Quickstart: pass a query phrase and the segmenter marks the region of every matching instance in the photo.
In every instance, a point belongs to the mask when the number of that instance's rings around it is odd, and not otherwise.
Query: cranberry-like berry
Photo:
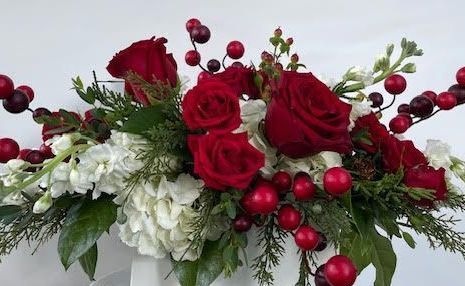
[[[294,53],[296,54],[291,55],[291,58],[290,59],[292,63],[297,63],[299,61],[299,57],[298,54]]]
[[[208,27],[200,24],[200,25],[195,26],[190,33],[192,39],[197,43],[203,44],[209,41],[211,34],[211,33]]]
[[[328,245],[328,242],[326,237],[323,233],[319,232],[318,231],[319,237],[319,241],[318,245],[315,249],[314,251],[320,252],[326,249]]]
[[[35,93],[34,92],[32,88],[26,85],[22,85],[18,87],[15,89],[23,91],[27,96],[29,100],[29,102],[32,102],[34,98]]]
[[[250,230],[252,226],[253,222],[250,216],[246,215],[239,215],[234,219],[233,224],[234,229],[238,232],[245,232]]]
[[[283,229],[289,231],[290,231],[294,230],[298,228],[300,224],[302,216],[299,210],[298,210],[291,205],[289,204],[283,206],[279,209],[277,218],[279,226]]]
[[[207,65],[207,69],[211,72],[213,73],[219,71],[221,67],[221,65],[219,61],[215,59],[212,59],[208,61]]]
[[[281,28],[277,28],[276,30],[275,28],[274,35],[274,36],[279,37],[281,37],[283,32],[282,33],[282,29]]]
[[[315,286],[331,286],[327,280],[326,279],[324,272],[325,264],[324,264],[317,268],[317,269],[315,273]]]
[[[0,99],[6,99],[12,96],[13,94],[14,88],[14,84],[11,78],[5,75],[1,75],[0,73]]]
[[[399,105],[397,110],[399,114],[400,113],[404,113],[409,114],[410,112],[410,108],[409,104],[403,104]]]
[[[24,160],[32,164],[42,164],[45,159],[44,155],[39,151],[37,150],[33,150],[29,152]]]
[[[345,169],[341,167],[334,167],[327,170],[324,175],[323,181],[323,185],[326,192],[330,194],[335,196],[339,196],[344,194],[349,191],[352,187],[352,177],[350,173]]]
[[[431,91],[424,91],[422,94],[422,95],[427,97],[432,100],[435,105],[436,103],[437,94],[435,92]]]
[[[335,286],[351,286],[354,284],[357,277],[357,269],[349,258],[340,254],[329,259],[325,265],[324,270],[325,276],[330,285]]]
[[[389,124],[390,129],[393,133],[398,134],[402,134],[406,132],[410,127],[411,124],[409,119],[405,116],[401,115],[399,115],[391,119],[391,120]]]
[[[465,67],[463,67],[457,71],[456,78],[457,81],[460,85],[465,87]]]
[[[408,121],[410,126],[411,125],[413,124],[413,120],[410,114],[408,113],[399,113],[398,116],[402,116],[406,118]]]
[[[457,84],[452,86],[447,90],[450,92],[454,93],[457,99],[457,103],[458,105],[463,104],[465,103],[465,85],[462,86],[462,85]]]
[[[381,107],[383,105],[384,101],[383,95],[381,93],[377,92],[372,92],[374,93],[370,93],[369,96],[368,95],[370,101],[372,101],[372,103],[371,107],[376,108]]]
[[[33,111],[32,116],[35,122],[41,123],[39,119],[43,116],[51,116],[52,114],[48,109],[44,108],[38,108]]]
[[[198,19],[194,18],[190,19],[186,22],[186,30],[190,33],[191,33],[194,27],[201,25],[201,23]]]
[[[245,50],[244,46],[241,42],[237,41],[231,41],[227,46],[226,51],[228,56],[233,59],[240,59],[244,54]]]
[[[286,40],[286,44],[290,46],[291,45],[295,42],[294,41],[292,37],[291,37],[287,39]]]
[[[279,202],[278,192],[277,191],[273,184],[263,182],[255,187],[253,190],[244,195],[244,196],[241,200],[242,205],[249,215],[254,215],[258,214],[265,215],[270,214],[276,210]]]
[[[422,118],[431,115],[434,109],[434,104],[432,100],[425,96],[421,95],[412,99],[410,103],[410,113],[415,116],[418,117]]]
[[[20,149],[18,143],[12,139],[8,138],[3,138],[1,139],[0,140],[0,163],[6,163],[10,160],[17,158],[19,154]]]
[[[46,159],[49,159],[54,157],[54,155],[50,146],[49,146],[44,143],[40,146],[39,150]]]
[[[244,64],[238,61],[236,61],[232,63],[231,66],[232,67],[239,68],[243,68],[244,66]]]
[[[14,90],[13,94],[12,96],[8,98],[3,100],[3,106],[5,110],[11,113],[16,114],[20,113],[26,110],[29,106],[29,100],[26,94],[23,92],[19,90]]]
[[[18,154],[17,159],[20,159],[26,161],[26,159],[29,154],[32,150],[30,149],[21,149]]]
[[[396,74],[393,74],[385,79],[384,86],[387,92],[391,94],[396,95],[400,94],[405,91],[406,87],[407,87],[407,83],[404,77],[400,75]]]
[[[306,201],[311,200],[315,196],[316,190],[314,182],[308,174],[303,172],[300,172],[295,175],[293,184],[292,189],[294,196],[297,201]]]
[[[202,82],[201,81],[212,77],[212,76],[209,72],[203,71],[201,72],[200,72],[197,79],[198,83]]]
[[[185,56],[185,61],[188,65],[192,66],[196,66],[200,63],[201,59],[200,53],[194,50],[191,50],[187,52]]]
[[[272,182],[278,190],[278,191],[282,192],[286,192],[290,190],[292,186],[292,178],[290,174],[284,171],[279,171],[275,173],[272,178]]]
[[[454,108],[457,104],[457,99],[454,93],[450,92],[441,92],[437,97],[436,103],[438,107],[442,110],[450,110]]]
[[[319,236],[317,232],[313,227],[307,225],[303,225],[299,227],[295,233],[294,237],[296,245],[303,251],[311,251],[315,249],[318,245],[319,241]]]

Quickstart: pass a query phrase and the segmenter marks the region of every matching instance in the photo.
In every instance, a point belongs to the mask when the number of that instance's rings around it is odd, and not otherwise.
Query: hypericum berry
[[[409,114],[410,112],[410,108],[409,104],[403,104],[399,105],[397,110],[399,114],[400,113],[405,113]]]
[[[226,50],[228,56],[233,59],[239,59],[244,55],[245,49],[243,44],[239,41],[230,41],[232,42],[228,43]]]
[[[211,72],[213,73],[219,71],[221,67],[221,65],[219,61],[215,59],[212,59],[208,61],[207,65],[207,69]]]
[[[276,37],[281,37],[283,32],[282,33],[282,29],[281,28],[277,28],[276,30],[275,28],[274,35]]]
[[[29,103],[33,101],[35,93],[34,92],[32,88],[26,85],[22,85],[18,87],[15,89],[23,91],[27,96],[29,100]]]
[[[457,99],[454,93],[450,92],[442,92],[437,96],[436,103],[438,107],[442,110],[449,110],[454,108],[457,104]]]
[[[51,116],[52,114],[52,112],[45,108],[38,108],[33,111],[32,116],[35,122],[36,121],[38,123],[44,123],[40,121],[40,118],[44,116]]]
[[[329,259],[325,265],[324,270],[325,276],[330,285],[335,286],[351,286],[354,284],[357,277],[357,269],[349,258],[340,254]]]
[[[286,192],[290,190],[292,186],[292,178],[290,174],[284,171],[279,171],[275,173],[272,178],[272,182],[278,190],[278,191],[282,192]]]
[[[456,79],[459,84],[463,86],[465,86],[465,67],[463,67],[457,71],[456,75]]]
[[[264,182],[259,184],[251,191],[244,195],[244,196],[241,200],[242,205],[248,214],[254,215],[258,214],[265,215],[269,214],[275,211],[277,208],[279,201],[278,193],[276,189],[273,184]]]
[[[326,192],[330,194],[335,196],[339,196],[344,194],[349,191],[352,187],[352,177],[350,173],[345,169],[341,167],[334,167],[327,170],[324,175],[323,180],[323,185]]]
[[[435,92],[431,91],[424,91],[422,94],[422,95],[427,97],[432,100],[435,105],[436,103],[437,94]]]
[[[12,96],[13,94],[14,88],[14,84],[11,78],[5,75],[0,74],[0,100],[2,99],[6,99]]]
[[[198,19],[194,18],[189,19],[186,23],[186,30],[190,33],[191,33],[194,27],[201,25],[201,23]]]
[[[251,229],[253,222],[250,216],[243,214],[245,215],[240,215],[236,217],[233,221],[233,225],[234,229],[238,232],[245,232]]]
[[[385,79],[384,86],[387,92],[391,94],[396,95],[400,94],[405,91],[406,87],[407,87],[407,83],[404,77],[400,75],[396,74],[393,74]]]
[[[296,54],[291,55],[291,58],[290,59],[292,63],[296,63],[299,62],[299,58],[298,54],[294,53]]]
[[[389,124],[390,129],[393,133],[398,134],[402,134],[406,132],[410,127],[411,124],[409,119],[405,116],[401,115],[399,115],[391,119],[391,120]]]
[[[375,108],[380,107],[383,105],[384,101],[383,95],[381,93],[377,92],[373,92],[369,94],[369,100],[373,102],[372,103],[371,107]]]
[[[319,241],[318,245],[315,249],[314,251],[320,252],[326,249],[328,245],[328,242],[326,237],[323,233],[319,232],[318,231],[319,237]]]
[[[324,272],[325,264],[324,264],[317,268],[317,269],[315,273],[315,286],[331,286],[327,280],[326,279]]]
[[[306,201],[311,200],[315,196],[316,190],[314,182],[308,174],[303,172],[300,172],[296,174],[294,178],[294,182],[292,187],[292,191],[296,200],[299,201]]]
[[[200,24],[200,25],[195,26],[190,33],[191,38],[197,43],[203,44],[209,41],[211,34],[211,33],[208,27]]]
[[[279,71],[283,71],[284,69],[283,65],[280,63],[275,63],[275,66],[274,64],[275,69]]]
[[[10,160],[17,158],[19,154],[20,149],[18,143],[12,139],[8,138],[3,138],[1,139],[0,140],[0,163],[6,163]]]
[[[425,96],[421,95],[412,99],[410,103],[410,113],[415,116],[418,117],[422,118],[428,116],[433,112],[434,108],[434,104],[432,100]]]
[[[239,68],[243,68],[244,66],[244,64],[238,61],[236,61],[232,63],[231,66],[232,67]]]
[[[315,249],[318,245],[319,241],[319,236],[317,232],[313,227],[307,225],[303,225],[299,227],[295,233],[294,237],[296,245],[303,251],[311,251]]]
[[[46,159],[49,159],[54,157],[54,155],[50,146],[49,146],[44,143],[40,146],[39,150],[43,155]]]
[[[20,159],[26,161],[26,159],[28,155],[32,150],[30,149],[21,149],[18,154],[17,159]]]
[[[3,106],[5,110],[11,113],[16,114],[20,113],[26,110],[29,106],[29,100],[26,94],[23,92],[19,90],[14,90],[12,96],[8,98],[3,100]]]
[[[196,66],[200,63],[201,59],[200,53],[198,51],[194,50],[189,50],[191,51],[186,52],[185,57],[185,61],[188,65],[192,66]]]
[[[201,82],[201,81],[212,77],[212,76],[209,72],[203,71],[201,72],[200,72],[197,79],[198,83]]]
[[[39,151],[37,150],[31,150],[27,155],[24,160],[32,164],[42,164],[45,159],[44,155]]]
[[[291,205],[290,204],[286,204],[279,209],[277,218],[279,226],[283,229],[289,231],[290,231],[294,230],[298,228],[300,224],[302,216],[300,211],[295,208]]]
[[[465,103],[465,84],[464,86],[457,84],[452,86],[447,90],[450,92],[454,93],[456,97],[458,105],[463,104]]]
[[[294,41],[292,37],[287,39],[286,40],[286,44],[290,46],[291,45],[295,42]]]

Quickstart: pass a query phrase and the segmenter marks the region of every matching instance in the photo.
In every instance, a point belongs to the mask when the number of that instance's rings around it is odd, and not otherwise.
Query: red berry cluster
[[[0,98],[3,102],[3,106],[7,112],[14,113],[14,114],[21,113],[29,108],[29,104],[34,98],[34,93],[33,89],[26,85],[22,85],[15,88],[13,82],[11,78],[5,75],[0,75]]]
[[[201,64],[201,55],[198,51],[196,44],[203,44],[208,42],[211,36],[211,33],[209,28],[201,23],[198,19],[192,18],[186,22],[186,30],[188,31],[194,49],[185,53],[185,62],[191,66],[199,66],[203,71],[199,74],[198,81],[200,81],[211,76],[212,73],[218,72],[221,68],[221,64],[219,60],[215,59],[210,59],[207,63],[207,68],[204,68]],[[225,67],[224,61],[228,57],[234,60],[238,60],[244,55],[245,51],[244,45],[238,41],[231,41],[226,48],[226,54],[223,60],[223,67]],[[236,61],[230,65],[234,67],[244,67],[241,62]]]

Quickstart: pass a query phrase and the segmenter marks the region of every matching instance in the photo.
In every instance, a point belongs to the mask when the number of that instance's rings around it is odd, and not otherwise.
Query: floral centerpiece
[[[376,59],[372,70],[356,67],[349,68],[340,81],[326,82],[311,73],[302,71],[306,67],[291,50],[293,38],[284,39],[282,29],[276,29],[270,39],[271,51],[263,52],[259,61],[249,66],[240,61],[246,49],[240,41],[230,41],[223,60],[211,59],[203,66],[198,48],[210,40],[210,30],[197,19],[190,19],[186,25],[193,48],[185,54],[186,64],[201,68],[196,85],[187,90],[185,79],[178,74],[176,61],[167,51],[165,38],[153,38],[137,42],[115,55],[107,67],[109,74],[125,83],[125,91],[121,93],[109,89],[94,75],[94,82],[87,87],[79,77],[73,79],[73,90],[91,107],[83,115],[62,109],[52,112],[45,108],[30,109],[35,93],[29,86],[15,86],[8,76],[0,75],[0,98],[6,111],[15,114],[30,111],[35,122],[42,125],[43,144],[37,149],[21,149],[13,139],[0,138],[0,162],[4,164],[0,182],[0,255],[7,255],[23,241],[41,245],[57,233],[59,256],[65,269],[78,262],[90,278],[94,277],[97,260],[97,240],[114,225],[118,225],[120,239],[141,254],[172,260],[172,272],[165,275],[176,275],[181,285],[209,285],[221,274],[228,278],[240,267],[251,267],[258,285],[274,285],[273,268],[279,264],[287,237],[292,237],[298,249],[295,259],[300,259],[299,279],[294,285],[351,286],[359,273],[372,264],[376,269],[375,286],[389,286],[396,267],[396,255],[390,242],[396,238],[403,239],[411,248],[416,246],[410,233],[424,234],[433,248],[442,248],[465,255],[465,235],[453,229],[456,219],[437,213],[442,209],[462,212],[465,208],[465,197],[452,182],[453,178],[465,180],[465,162],[451,155],[451,146],[436,140],[429,141],[425,151],[420,151],[403,133],[440,112],[453,109],[465,102],[465,67],[456,74],[457,83],[444,92],[424,91],[409,102],[398,106],[398,114],[385,126],[380,121],[384,113],[406,89],[407,83],[402,73],[415,73],[415,63],[405,61],[423,54],[414,42],[403,39],[397,57],[393,45],[388,45],[384,53]],[[256,235],[260,251],[258,257],[247,257],[248,235]],[[338,254],[319,266],[317,254],[329,246],[337,250]],[[384,82],[384,95],[378,92],[364,93],[365,87]]]

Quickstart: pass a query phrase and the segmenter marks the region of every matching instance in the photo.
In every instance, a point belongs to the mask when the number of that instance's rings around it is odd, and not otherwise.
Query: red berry
[[[290,190],[292,186],[292,177],[287,172],[283,171],[278,171],[278,172],[274,174],[272,178],[272,182],[275,186],[280,192],[286,192]]]
[[[371,107],[375,108],[380,107],[383,105],[384,101],[383,95],[381,93],[377,92],[372,92],[374,93],[370,93],[368,97],[369,97],[370,101],[372,101],[372,103]]]
[[[331,286],[327,280],[326,279],[324,272],[325,265],[324,264],[317,268],[317,269],[315,273],[315,286]]]
[[[201,82],[201,81],[212,77],[212,76],[209,72],[203,71],[199,73],[197,80],[198,83]]]
[[[389,126],[391,131],[396,134],[401,134],[406,132],[410,127],[410,123],[409,119],[405,116],[401,115],[399,115],[395,117],[390,121]]]
[[[433,112],[434,108],[434,104],[432,100],[425,96],[421,95],[412,99],[410,103],[410,113],[415,116],[418,117],[422,118],[428,116]]]
[[[43,155],[46,159],[49,159],[54,157],[54,155],[50,146],[49,146],[44,143],[40,146],[39,150]]]
[[[44,108],[38,108],[33,111],[32,116],[34,120],[35,121],[40,124],[42,123],[40,119],[43,116],[51,116],[52,114],[48,109]]]
[[[281,28],[277,28],[276,30],[275,28],[274,35],[274,36],[279,37],[281,37],[283,32],[282,33],[282,29]]]
[[[294,42],[293,38],[291,38],[293,37],[289,38],[286,40],[286,44],[288,45],[292,45]]]
[[[21,150],[20,150],[18,155],[17,158],[18,159],[20,159],[26,161],[26,159],[28,155],[32,150],[30,149],[23,149]]]
[[[239,232],[245,232],[251,229],[253,222],[250,216],[246,215],[239,215],[234,219],[233,224],[234,229]]]
[[[316,230],[310,226],[304,225],[299,227],[295,233],[294,237],[296,245],[303,251],[311,251],[315,249],[318,245],[319,241],[319,236]]]
[[[194,50],[189,50],[185,55],[185,61],[188,65],[192,66],[196,66],[200,63],[201,59],[200,53]]]
[[[0,163],[6,163],[10,160],[17,158],[19,154],[20,149],[18,143],[12,139],[8,138],[3,138],[1,139],[0,140]]]
[[[394,74],[385,79],[384,85],[387,92],[391,94],[396,95],[400,94],[405,91],[406,87],[407,87],[407,83],[404,77],[400,75]]]
[[[410,126],[411,124],[412,126],[413,120],[410,114],[408,113],[399,113],[398,116],[402,116],[406,118],[408,121]]]
[[[345,169],[341,167],[334,167],[327,170],[324,175],[323,181],[323,185],[326,192],[333,195],[338,196],[342,195],[349,191],[352,187],[352,177],[349,172]]]
[[[33,150],[29,152],[24,160],[32,164],[42,164],[45,159],[45,158],[41,152],[37,150]]]
[[[190,33],[191,38],[197,43],[203,44],[209,41],[211,34],[209,28],[204,25],[200,25],[202,24],[195,26]]]
[[[457,103],[458,105],[463,104],[465,103],[465,85],[462,86],[462,85],[457,84],[452,86],[447,90],[450,92],[454,93],[457,99]]]
[[[6,99],[12,96],[13,94],[14,88],[14,84],[12,80],[12,79],[5,75],[1,75],[0,73],[0,100],[2,99]]]
[[[294,230],[299,227],[301,220],[302,216],[299,210],[295,209],[292,205],[288,204],[281,207],[278,212],[278,218],[277,216],[278,222],[279,224],[282,229],[290,231]]]
[[[431,91],[426,91],[422,93],[422,95],[427,97],[432,100],[435,105],[436,103],[437,94],[435,92]]]
[[[296,54],[291,55],[291,58],[290,59],[292,63],[297,63],[299,61],[299,57],[298,54],[294,53]]]
[[[352,262],[348,257],[342,255],[338,255],[329,259],[324,268],[325,277],[331,286],[351,286],[354,284],[357,277],[357,270]]]
[[[23,91],[27,96],[29,100],[29,103],[33,101],[35,93],[34,92],[32,88],[26,85],[22,85],[18,87],[15,89]]]
[[[327,248],[328,242],[326,237],[323,233],[319,232],[318,231],[319,237],[319,241],[318,246],[313,250],[319,252],[325,250]]]
[[[456,77],[457,81],[460,85],[465,86],[465,67],[463,67],[457,71]]]
[[[297,201],[306,201],[310,200],[315,196],[316,190],[315,185],[312,179],[307,173],[301,172],[295,175],[293,184],[292,189],[294,196]]]
[[[398,113],[405,113],[409,114],[410,112],[410,108],[409,104],[403,104],[399,105],[399,106],[397,110],[398,110]]]
[[[207,66],[208,70],[213,73],[219,71],[221,67],[221,65],[219,61],[215,59],[212,59],[208,61]]]
[[[228,56],[233,59],[240,59],[244,54],[245,50],[244,46],[241,42],[237,41],[231,41],[227,46],[226,51]]]
[[[198,19],[194,18],[190,19],[186,22],[186,29],[190,34],[192,30],[192,29],[197,26],[201,25],[201,23]]]
[[[255,187],[253,190],[244,195],[245,196],[241,199],[241,203],[247,213],[253,215],[257,214],[266,215],[274,212],[277,208],[279,201],[278,193],[275,187],[271,183],[267,183],[263,182]]]
[[[438,107],[442,110],[449,110],[454,108],[457,104],[457,98],[454,93],[450,92],[442,92],[437,96],[436,103]]]
[[[11,113],[16,114],[20,113],[26,110],[29,106],[29,100],[26,94],[23,92],[19,90],[14,90],[13,94],[12,96],[8,98],[3,100],[3,106],[5,110]]]
[[[236,61],[232,63],[231,66],[232,67],[239,68],[243,68],[244,66],[241,62],[237,61]]]

